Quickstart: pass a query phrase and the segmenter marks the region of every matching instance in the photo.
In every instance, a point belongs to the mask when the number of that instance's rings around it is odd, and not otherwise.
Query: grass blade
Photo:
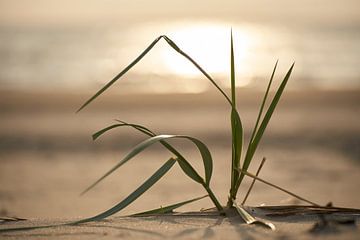
[[[179,165],[185,174],[196,182],[202,184],[202,185],[206,183],[205,182],[204,180],[196,171],[191,165],[185,158],[181,157],[182,158],[177,158],[178,162]]]
[[[272,84],[274,75],[276,71],[278,63],[278,60],[277,60],[273,69],[273,71],[270,79],[263,99],[261,105],[256,121],[256,123],[252,132],[252,134],[249,143],[249,148],[250,146],[250,145],[253,140],[258,127],[258,125],[260,121],[263,111],[268,95],[269,92]]]
[[[104,212],[93,217],[84,219],[74,222],[61,224],[47,225],[40,226],[22,227],[16,228],[0,229],[0,232],[22,231],[29,230],[42,229],[62,226],[73,225],[94,221],[98,221],[114,214],[118,212],[123,209],[134,201],[155,184],[162,177],[168,172],[175,163],[177,159],[171,158],[164,164],[148,179],[139,187],[126,198],[122,201],[110,209]],[[197,200],[192,200],[195,201]]]
[[[181,167],[185,174],[195,181],[201,184],[205,184],[205,181],[196,171],[184,157],[170,144],[164,140],[161,140],[160,143],[165,147],[172,153],[177,157],[179,166]],[[156,134],[149,129],[141,125],[135,124],[126,123],[126,122],[120,120],[116,120],[122,124],[115,124],[105,128],[99,131],[92,136],[94,140],[101,136],[101,135],[114,128],[127,126],[132,127],[137,130],[151,137],[156,136]]]
[[[232,199],[236,199],[236,184],[239,177],[239,173],[237,169],[239,169],[243,143],[243,128],[240,117],[237,111],[236,106],[236,88],[235,65],[234,53],[233,40],[233,36],[231,31],[230,57],[230,62],[231,70],[230,68],[231,91],[232,106],[231,115],[231,119],[232,141],[232,154],[231,177],[231,184],[228,202],[228,206],[232,206]]]
[[[175,163],[177,159],[171,158],[161,167],[148,179],[139,187],[127,197],[124,200],[117,204],[113,207],[106,211],[93,217],[74,222],[73,224],[77,224],[89,222],[94,221],[98,221],[108,217],[120,211],[126,207],[134,201],[150,188],[162,177],[168,172]]]
[[[165,35],[161,35],[152,42],[143,52],[124,69],[103,87],[97,92],[80,107],[77,111],[78,112],[80,111],[88,105],[93,101],[116,82],[119,79],[125,74],[141,60],[163,37],[167,43],[177,52],[191,62],[220,92],[231,105],[231,101],[227,95],[211,77],[205,70],[187,54],[180,49],[172,40]]]
[[[242,151],[243,141],[243,129],[240,117],[236,109],[232,108],[231,115],[232,138],[232,180],[230,194],[229,200],[230,200],[236,196],[236,184],[239,177],[239,173],[238,170],[240,166],[240,160]]]
[[[208,187],[211,178],[213,167],[212,159],[211,154],[206,145],[199,140],[195,138],[189,136],[181,135],[159,135],[150,138],[142,142],[136,146],[117,164],[105,174],[85,190],[82,194],[84,194],[95,186],[101,181],[109,175],[128,161],[134,157],[145,149],[157,142],[167,139],[174,138],[180,138],[187,139],[194,143],[197,147],[202,157],[203,162],[205,171],[205,183]]]
[[[102,88],[97,92],[80,107],[77,111],[78,112],[82,110],[84,108],[94,100],[119,79],[126,73],[142,59],[156,44],[163,36],[161,36],[157,38],[134,60],[124,69],[118,74]]]
[[[131,215],[132,216],[140,216],[153,215],[160,214],[173,213],[173,209],[174,210],[185,205],[202,199],[206,197],[208,197],[208,195],[206,195],[204,196],[195,198],[185,201],[184,201],[174,204],[168,206],[162,207],[155,209]]]
[[[279,101],[289,79],[293,69],[294,65],[294,63],[293,63],[287,73],[280,85],[267,111],[257,131],[253,140],[250,144],[250,146],[247,152],[246,153],[245,158],[242,169],[246,171],[248,168],[256,150],[261,139],[267,126],[276,107]],[[236,191],[238,189],[243,179],[244,175],[245,174],[241,173],[236,187]]]
[[[234,54],[233,43],[233,39],[232,30],[231,33],[231,39],[230,54],[230,58],[231,72],[230,76],[231,80],[231,98],[232,106],[235,110],[236,108],[236,82],[235,71]]]
[[[95,140],[99,138],[102,135],[110,130],[111,130],[118,127],[124,127],[129,126],[134,128],[140,131],[149,136],[153,136],[157,135],[148,129],[144,128],[143,127],[139,125],[130,124],[123,122],[125,123],[115,124],[111,125],[97,132],[92,135],[93,140]]]
[[[214,87],[218,89],[219,92],[223,95],[230,105],[232,105],[231,101],[227,95],[219,86],[203,68],[187,54],[180,49],[171,39],[166,36],[164,36],[164,38],[171,47],[177,52],[191,62],[207,79],[212,83]]]

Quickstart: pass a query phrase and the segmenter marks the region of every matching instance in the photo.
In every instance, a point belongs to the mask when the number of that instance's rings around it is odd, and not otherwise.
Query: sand
[[[218,93],[159,95],[116,95],[113,91],[79,114],[74,113],[88,95],[84,94],[46,93],[29,93],[2,91],[0,101],[0,215],[29,219],[25,221],[1,223],[0,229],[16,226],[28,226],[64,222],[91,216],[112,206],[121,200],[150,175],[171,155],[159,146],[145,152],[103,182],[91,192],[80,198],[79,193],[126,154],[130,147],[143,140],[143,136],[128,129],[114,132],[94,143],[89,136],[93,133],[111,123],[114,118],[145,124],[158,133],[187,134],[200,138],[210,147],[214,160],[214,172],[211,185],[221,202],[225,204],[229,185],[230,151],[229,108]],[[359,156],[360,116],[360,95],[358,91],[312,91],[287,91],[277,110],[257,154],[251,172],[255,171],[262,157],[266,155],[267,161],[259,176],[290,190],[319,204],[324,205],[331,201],[337,207],[360,208],[358,180],[360,176]],[[87,224],[80,227],[70,227],[6,233],[0,235],[0,239],[89,239],[94,238],[155,239],[168,238],[191,239],[207,238],[212,239],[312,239],[322,238],[331,239],[356,239],[359,234],[358,226],[336,226],[336,230],[314,235],[308,231],[319,218],[301,216],[271,219],[278,231],[272,232],[257,226],[247,226],[237,217],[226,218],[217,216],[170,216],[139,218],[118,217],[203,195],[202,188],[188,179],[177,166],[151,190],[118,215],[103,222]],[[257,182],[247,202],[248,206],[302,204],[297,199]],[[252,90],[243,90],[239,95],[239,110],[248,136],[252,127],[262,93]],[[195,148],[187,142],[173,141],[202,173],[201,162]],[[181,208],[180,212],[195,211],[213,206],[207,198],[191,205]],[[238,195],[240,202],[251,181],[247,180]]]

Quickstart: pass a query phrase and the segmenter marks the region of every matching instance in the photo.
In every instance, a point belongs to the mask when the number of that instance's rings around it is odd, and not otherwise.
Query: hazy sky
[[[326,25],[359,25],[360,21],[360,0],[344,0],[340,1],[322,0],[304,0],[300,1],[282,0],[248,0],[244,1],[234,0],[221,1],[209,0],[179,0],[175,1],[163,0],[142,1],[136,0],[129,1],[117,0],[75,0],[0,0],[0,24],[5,25],[70,25],[75,26],[80,25],[127,24],[132,22],[158,20],[167,20],[177,18],[195,18],[220,19],[230,21],[267,21],[276,22],[280,24],[295,24],[298,22],[309,24],[313,22],[320,23]]]

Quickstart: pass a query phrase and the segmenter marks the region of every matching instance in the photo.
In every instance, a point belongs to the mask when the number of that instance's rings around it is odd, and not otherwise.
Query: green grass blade
[[[99,138],[102,135],[110,130],[115,129],[113,128],[124,127],[129,127],[129,126],[134,128],[149,136],[155,136],[155,134],[149,130],[145,128],[143,128],[139,125],[129,124],[125,123],[121,123],[119,124],[114,124],[107,127],[97,132],[92,135],[93,140],[95,140]]]
[[[177,159],[179,165],[185,174],[196,182],[202,184],[206,183],[205,182],[204,180],[196,171],[185,158],[182,157]],[[207,185],[209,185],[208,183]]]
[[[158,135],[156,134],[148,128],[142,125],[129,123],[126,122],[121,120],[115,120],[123,124],[127,125],[136,129],[150,136],[153,136]]]
[[[251,144],[246,154],[242,169],[246,171],[248,168],[256,150],[259,143],[270,120],[273,113],[279,101],[289,79],[293,69],[294,65],[293,63],[280,85],[267,111],[259,127],[258,131],[257,131],[253,140],[250,144]],[[240,176],[237,186],[237,190],[240,185],[245,174],[241,173]]]
[[[231,33],[231,43],[230,56],[231,74],[231,90],[232,108],[236,109],[236,82],[235,71],[234,54],[233,43],[233,39],[232,30]]]
[[[262,116],[263,111],[271,86],[275,72],[277,67],[278,62],[277,60],[272,73],[272,74],[262,101],[261,105],[256,121],[256,123],[253,130],[250,138],[246,156],[248,155],[248,154],[251,150],[253,140],[255,135],[258,128],[258,125]],[[238,183],[239,179],[238,174],[236,180],[235,178],[235,183],[233,195],[233,196],[230,197],[235,199],[238,188],[237,185],[240,185],[240,183]],[[247,157],[245,157],[244,163],[248,161],[250,165],[249,158]],[[238,172],[237,169],[239,168],[240,164],[236,167],[236,171]]]
[[[103,87],[97,92],[80,107],[77,111],[78,112],[80,111],[88,105],[110,87],[119,79],[125,74],[141,60],[163,37],[167,43],[177,52],[183,56],[188,60],[207,78],[219,91],[226,99],[231,105],[231,101],[227,95],[211,77],[205,70],[187,54],[180,49],[171,39],[164,35],[161,35],[152,42],[143,52],[124,69]]]
[[[234,51],[233,40],[233,35],[231,30],[230,58],[230,69],[231,91],[232,104],[231,117],[232,141],[232,154],[231,177],[231,184],[228,204],[230,207],[232,200],[230,199],[236,198],[236,184],[238,180],[239,176],[238,170],[240,166],[240,161],[242,152],[243,142],[243,128],[240,117],[237,111],[236,106],[236,88],[235,65]]]
[[[150,188],[162,177],[168,172],[175,163],[177,161],[173,158],[171,158],[163,165],[149,178],[139,187],[127,197],[124,200],[117,204],[113,207],[106,211],[93,217],[80,220],[73,223],[73,224],[77,224],[89,222],[94,221],[98,221],[108,217],[120,211],[129,205],[133,202]]]
[[[117,164],[105,174],[94,183],[85,190],[82,194],[87,192],[109,175],[128,161],[134,157],[145,149],[157,142],[168,139],[173,138],[180,138],[187,139],[194,143],[197,147],[202,157],[203,162],[205,171],[205,182],[208,186],[212,175],[213,166],[211,154],[206,145],[199,140],[195,138],[189,136],[181,135],[159,135],[150,138],[142,142],[136,146]]]
[[[184,157],[171,145],[164,140],[161,140],[160,143],[176,156],[177,156],[177,159],[178,163],[182,169],[185,174],[196,182],[202,184],[205,189],[208,193],[210,198],[216,207],[219,211],[223,211],[223,208],[210,188],[209,183],[210,185],[210,177],[206,182],[196,171]],[[125,124],[127,124],[144,133],[150,135],[150,134],[145,132],[144,129],[155,134],[152,131],[145,127],[140,125],[133,124],[129,124],[123,121],[118,121]]]
[[[243,129],[240,117],[236,109],[232,108],[231,115],[232,138],[232,182],[231,186],[230,195],[231,198],[235,198],[236,192],[236,184],[239,177],[239,173],[238,170],[240,166],[240,161],[242,152],[243,140]]]
[[[174,210],[187,204],[203,199],[206,197],[208,197],[208,195],[206,195],[204,196],[195,198],[185,201],[184,201],[174,204],[168,206],[162,207],[155,209],[131,215],[132,216],[142,216],[162,214],[173,213],[173,209]]]
[[[84,108],[94,100],[119,79],[134,66],[150,51],[163,36],[161,36],[157,38],[134,60],[124,69],[118,74],[102,88],[94,95],[83,104],[77,111],[78,112],[82,110]]]
[[[167,142],[163,140],[159,142],[177,157],[179,166],[181,167],[185,174],[195,181],[201,184],[205,182],[204,180],[196,171],[190,164],[172,145]],[[156,134],[147,128],[143,126],[136,124],[130,124],[123,121],[118,121],[129,126],[133,127],[139,131],[140,131],[147,135],[151,136],[155,136]]]
[[[202,178],[190,164],[172,145],[167,142],[161,139],[160,143],[165,147],[172,153],[177,157],[179,165],[187,176],[188,176],[195,181],[201,184],[205,183],[204,179]],[[93,139],[95,140],[103,134],[112,129],[119,127],[123,127],[125,126],[132,127],[137,130],[151,137],[155,136],[156,134],[149,129],[141,125],[136,124],[132,124],[124,122],[125,121],[115,120],[117,121],[121,123],[122,124],[115,124],[105,128],[99,131],[93,135]]]
[[[195,61],[187,54],[180,49],[171,39],[166,36],[164,36],[164,38],[167,42],[173,49],[184,57],[192,63],[208,80],[213,84],[215,88],[217,88],[219,92],[223,95],[230,105],[232,104],[231,101],[227,95],[219,86],[207,72]]]
[[[256,121],[256,123],[252,132],[252,134],[249,143],[249,148],[251,144],[251,143],[253,140],[256,132],[258,128],[258,125],[262,116],[263,111],[268,95],[269,92],[273,81],[274,74],[275,74],[278,63],[278,60],[277,60],[273,69],[273,71],[270,79],[265,93],[261,105]]]

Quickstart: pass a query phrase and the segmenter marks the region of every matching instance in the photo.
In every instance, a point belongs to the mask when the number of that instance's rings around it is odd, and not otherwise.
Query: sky
[[[312,24],[314,23],[334,26],[339,25],[358,25],[360,22],[360,1],[356,0],[330,1],[332,0],[313,0],[293,1],[285,0],[269,1],[271,0],[239,1],[234,0],[222,1],[208,0],[192,1],[188,0],[176,1],[161,0],[145,1],[134,0],[130,1],[116,0],[79,0],[75,1],[67,0],[0,0],[0,24],[5,25],[81,25],[126,24],[132,22],[144,21],[163,20],[178,18],[205,18],[229,20],[236,21],[240,19],[243,21],[269,21],[287,25],[300,23]]]

